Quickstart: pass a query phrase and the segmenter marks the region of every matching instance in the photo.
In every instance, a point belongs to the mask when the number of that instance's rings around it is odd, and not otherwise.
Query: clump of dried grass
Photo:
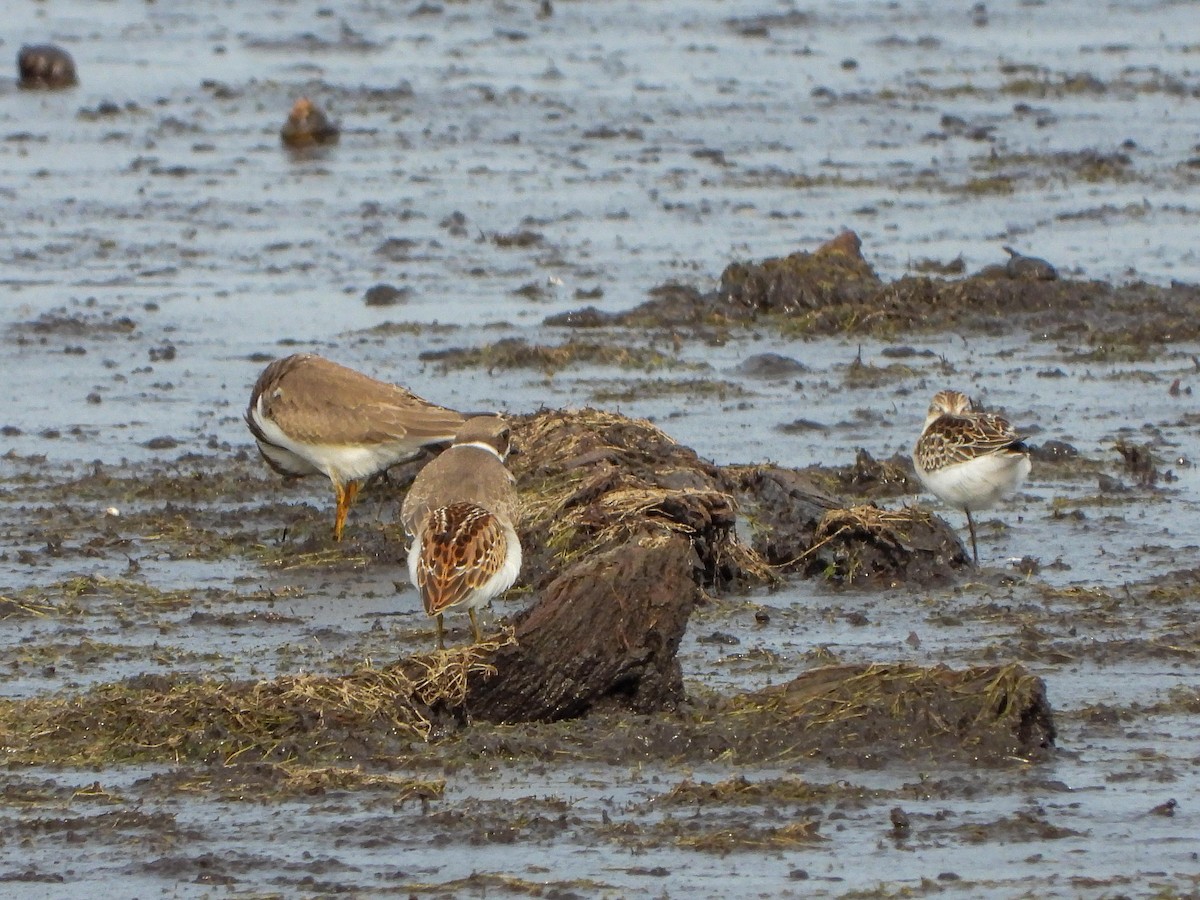
[[[525,543],[550,550],[552,558],[539,560],[533,553],[534,566],[561,569],[580,557],[603,551],[640,535],[678,533],[690,537],[708,574],[726,571],[743,580],[762,582],[775,580],[775,574],[757,552],[739,540],[732,529],[737,507],[729,484],[721,471],[650,423],[594,409],[568,412],[545,411],[522,422],[518,435],[521,451],[510,463],[522,492],[524,531],[534,537]]]
[[[487,659],[514,639],[510,629],[487,641],[402,661],[382,668],[365,665],[345,675],[290,675],[257,682],[223,681],[175,676],[148,676],[100,686],[81,694],[0,702],[0,749],[9,760],[30,764],[65,763],[80,765],[142,760],[186,760],[230,763],[239,760],[299,761],[344,756],[409,741],[429,739],[433,707],[462,705],[468,677],[495,673]]]
[[[822,667],[808,672],[789,683],[733,698],[726,707],[733,728],[739,728],[755,743],[789,748],[789,753],[804,747],[836,746],[840,751],[902,749],[905,753],[953,751],[995,761],[1036,756],[1053,743],[1054,728],[1043,682],[1022,666],[1017,664],[956,670],[943,666],[928,668],[902,664]]]

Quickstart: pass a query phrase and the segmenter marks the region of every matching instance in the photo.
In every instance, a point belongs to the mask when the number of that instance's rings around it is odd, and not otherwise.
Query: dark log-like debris
[[[676,653],[699,593],[700,562],[687,539],[679,534],[634,535],[628,544],[580,560],[548,585],[537,602],[516,622],[515,641],[490,659],[496,674],[480,673],[470,681],[466,707],[475,718],[501,722],[548,720],[578,716],[610,702],[637,711],[653,711],[672,706],[683,697],[682,675]]]

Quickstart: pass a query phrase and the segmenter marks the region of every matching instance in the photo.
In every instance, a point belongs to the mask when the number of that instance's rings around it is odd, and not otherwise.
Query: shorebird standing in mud
[[[443,613],[451,607],[466,606],[476,644],[482,637],[475,611],[512,586],[522,566],[522,549],[514,527],[519,503],[513,477],[504,464],[510,449],[510,428],[500,417],[486,416],[469,419],[456,436],[454,444],[419,472],[402,506],[401,519],[412,541],[407,561],[412,581],[420,593],[426,614],[436,619],[437,647],[444,650]]]
[[[922,432],[915,445],[912,456],[918,476],[926,488],[948,505],[964,511],[969,528],[974,562],[978,567],[976,531],[971,512],[989,508],[1004,496],[1016,490],[1031,470],[1029,453],[1021,438],[1006,419],[999,415],[976,411],[966,395],[958,391],[939,391],[932,399]]]
[[[377,380],[314,354],[298,354],[274,361],[266,367],[255,384],[245,418],[266,464],[287,478],[323,473],[332,483],[338,499],[333,532],[335,542],[341,540],[347,514],[365,480],[397,463],[415,457],[426,446],[451,442],[466,418],[460,413],[428,402],[401,387]]]

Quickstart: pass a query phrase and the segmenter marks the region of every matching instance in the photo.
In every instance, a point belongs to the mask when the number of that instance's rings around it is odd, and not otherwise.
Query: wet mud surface
[[[20,10],[0,44],[12,67],[0,84],[4,402],[0,409],[0,895],[16,897],[426,896],[1189,897],[1200,891],[1198,585],[1196,284],[1197,83],[1186,3],[1091,11],[1087,4],[741,9],[718,3],[564,3],[429,3],[384,7],[57,4]],[[514,457],[527,512],[527,571],[487,619],[490,649],[436,660],[432,629],[407,581],[397,514],[411,466],[368,488],[351,513],[345,544],[331,544],[332,497],[326,482],[283,483],[259,462],[240,416],[256,375],[272,357],[311,349],[460,409],[505,408],[540,445],[557,410],[592,407],[652,421],[664,437],[605,418],[601,441],[550,461]],[[617,551],[650,521],[652,539],[692,541],[690,611],[656,702],[635,710],[619,695],[594,702],[582,718],[491,725],[455,697],[568,567]],[[960,387],[1023,428],[1035,453],[1029,483],[978,522],[982,568],[966,565],[963,517],[919,493],[906,458],[932,393]],[[52,42],[70,51],[80,83],[63,91],[19,88],[18,48]],[[337,143],[286,149],[279,133],[298,98],[307,96],[340,128]],[[451,643],[466,644],[466,620],[449,619]]]

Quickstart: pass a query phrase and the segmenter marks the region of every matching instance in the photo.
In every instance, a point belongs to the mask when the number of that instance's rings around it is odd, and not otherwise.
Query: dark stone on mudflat
[[[1058,279],[1058,273],[1054,266],[1044,259],[1024,255],[1009,246],[1002,247],[1011,256],[1005,267],[1009,277],[1016,279],[1052,281]]]
[[[66,50],[51,44],[27,45],[20,48],[17,61],[20,87],[28,89],[61,89],[71,87],[78,83],[75,64],[71,56]]]
[[[397,305],[407,299],[411,292],[408,288],[398,288],[393,285],[381,283],[371,287],[365,292],[364,299],[366,305],[380,307]]]
[[[1032,460],[1043,462],[1054,462],[1075,459],[1079,457],[1079,450],[1065,441],[1052,439],[1039,444],[1026,444]]]
[[[735,368],[735,372],[747,377],[767,379],[784,379],[810,371],[807,367],[794,358],[775,353],[764,353],[751,356],[744,360]]]

